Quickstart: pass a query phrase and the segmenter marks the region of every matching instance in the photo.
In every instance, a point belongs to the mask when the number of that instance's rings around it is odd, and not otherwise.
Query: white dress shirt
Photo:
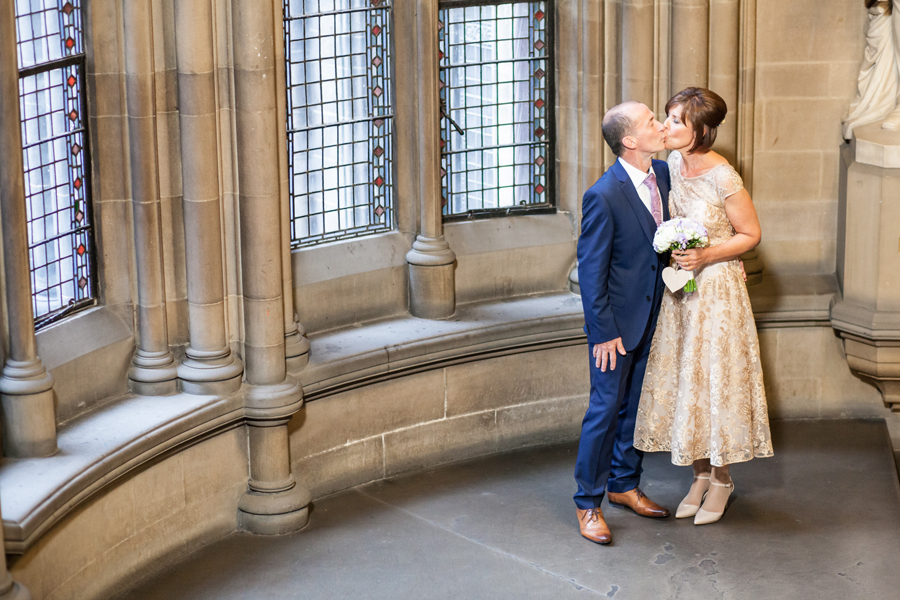
[[[637,192],[643,204],[652,215],[651,202],[651,197],[649,188],[643,183],[649,175],[649,171],[645,173],[630,164],[620,157],[616,160],[621,164],[632,181]],[[657,174],[657,186],[659,177]]]

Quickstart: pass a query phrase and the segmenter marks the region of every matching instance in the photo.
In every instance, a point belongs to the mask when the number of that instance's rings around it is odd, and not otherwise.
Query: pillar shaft
[[[232,355],[226,334],[225,315],[217,129],[217,111],[212,6],[209,0],[175,0],[175,17],[182,166],[186,274],[187,272],[190,345],[185,352],[185,359],[178,370],[185,392],[202,394],[224,394],[237,391],[241,384],[242,364]]]
[[[240,211],[241,257],[245,328],[245,357],[246,379],[251,385],[273,385],[285,380],[283,274],[283,262],[281,221],[282,217],[279,175],[278,138],[273,29],[273,12],[271,3],[248,0],[233,0],[234,66]]]
[[[655,27],[655,8],[653,0],[622,0],[622,31],[621,38],[623,43],[622,56],[622,100],[642,102],[653,110],[654,106],[654,57],[656,46],[654,41]]]
[[[285,334],[283,215],[278,153],[283,132],[278,129],[276,71],[285,67],[276,63],[274,3],[254,0],[232,0],[232,21],[240,210],[241,262],[245,329],[244,354],[246,369],[245,410],[248,417],[249,454],[251,466],[250,488],[239,503],[241,526],[248,531],[263,534],[282,534],[302,528],[308,521],[309,492],[291,477],[287,421],[302,405],[302,387],[286,373]]]
[[[739,62],[740,44],[740,9],[739,0],[712,0],[710,5],[709,76],[708,87],[720,95],[725,101],[728,107],[728,115],[718,129],[715,150],[720,153],[733,164],[737,164],[738,153],[737,144],[739,76],[740,68]]]
[[[295,317],[295,312],[291,252],[292,234],[290,211],[290,194],[287,137],[287,106],[285,69],[277,66],[286,64],[282,18],[279,12],[273,11],[274,23],[274,33],[276,89],[276,114],[278,126],[278,144],[280,196],[282,217],[281,222],[282,273],[283,287],[285,352],[288,369],[294,371],[301,369],[308,364],[310,345],[305,335],[305,330]]]
[[[137,347],[129,374],[131,388],[136,393],[150,395],[172,393],[176,390],[176,365],[168,345],[159,197],[159,175],[155,100],[156,92],[153,58],[152,13],[151,0],[130,0],[123,3],[126,77],[126,98],[128,122],[133,211],[134,239],[137,279]]]
[[[8,1],[0,10],[0,107],[0,140],[5,151],[0,164],[0,212],[4,258],[9,340],[9,351],[0,380],[0,400],[2,404],[3,443],[6,455],[12,457],[45,456],[56,452],[56,426],[52,387],[53,380],[36,353],[36,347],[28,239],[19,99],[19,86],[14,3]]]
[[[709,70],[710,50],[709,46],[710,24],[710,0],[672,0],[672,32],[671,91],[672,95],[687,87],[707,87],[709,83]]]
[[[446,318],[455,312],[455,285],[453,264],[457,258],[443,237],[440,180],[440,121],[438,87],[437,34],[438,0],[417,0],[416,31],[417,38],[416,69],[419,80],[416,92],[418,96],[418,130],[417,135],[419,151],[418,178],[418,189],[420,204],[419,234],[407,256],[410,267],[410,314],[423,318]]]

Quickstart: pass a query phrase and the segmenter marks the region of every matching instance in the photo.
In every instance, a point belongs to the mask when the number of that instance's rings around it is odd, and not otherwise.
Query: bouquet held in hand
[[[705,227],[695,221],[685,218],[674,218],[660,224],[654,236],[653,247],[657,253],[663,253],[675,250],[682,250],[707,246],[709,242],[708,233]],[[674,292],[682,288],[686,292],[692,292],[698,290],[692,271],[677,271],[670,266],[663,270],[663,279],[669,289]]]

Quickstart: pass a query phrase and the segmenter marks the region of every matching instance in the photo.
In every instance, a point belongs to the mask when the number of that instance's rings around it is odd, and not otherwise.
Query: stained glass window
[[[96,287],[88,162],[84,79],[85,61],[83,42],[82,0],[15,0],[16,13],[19,83],[29,248],[34,315],[36,327],[50,323],[76,309],[93,303]]]
[[[287,127],[290,176],[292,243],[296,247],[387,231],[393,228],[392,116],[391,6],[388,0],[284,0],[284,23],[287,64]]]
[[[545,1],[495,3],[466,0],[445,0],[440,2],[438,30],[440,96],[444,113],[441,123],[443,213],[446,219],[498,216],[520,212],[553,211],[549,168],[553,161],[551,140],[553,133],[552,104],[551,15]]]

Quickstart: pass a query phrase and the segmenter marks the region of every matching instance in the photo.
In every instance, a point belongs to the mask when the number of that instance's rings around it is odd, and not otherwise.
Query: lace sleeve
[[[718,195],[721,201],[723,201],[730,196],[744,189],[742,178],[731,165],[727,165],[717,170],[716,177],[716,186]]]

